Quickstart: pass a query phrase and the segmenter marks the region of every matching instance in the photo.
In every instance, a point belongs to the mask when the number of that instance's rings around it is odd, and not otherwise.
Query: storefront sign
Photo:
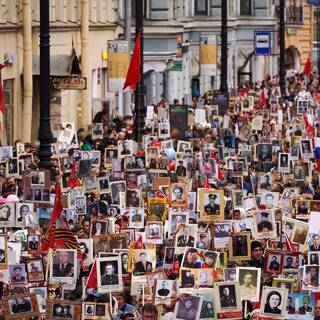
[[[124,40],[113,40],[108,42],[108,92],[117,92],[122,91],[126,76],[129,65],[129,46],[128,41]]]
[[[271,33],[269,32],[255,32],[255,38],[254,36],[255,42],[255,55],[267,55],[271,54]]]
[[[51,77],[51,84],[54,89],[59,90],[85,90],[87,87],[87,79],[83,77],[71,77],[65,76],[67,77]]]
[[[217,44],[216,35],[201,35],[200,38],[200,65],[201,65],[200,69],[201,75],[210,76],[215,76],[217,72]]]
[[[174,59],[173,62],[173,64],[171,68],[170,67],[170,71],[182,71],[182,60],[178,60]]]

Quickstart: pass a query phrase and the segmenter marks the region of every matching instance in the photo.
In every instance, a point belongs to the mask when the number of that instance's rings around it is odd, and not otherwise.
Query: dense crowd
[[[215,103],[217,92],[211,90],[201,97],[194,97],[192,105],[176,100],[172,106],[163,101],[148,108],[141,143],[136,140],[137,129],[132,116],[110,118],[109,105],[95,115],[91,127],[76,129],[73,123],[53,124],[53,136],[51,170],[39,168],[38,148],[17,140],[13,146],[0,146],[0,169],[1,185],[0,208],[0,278],[1,316],[5,319],[140,319],[145,320],[168,319],[320,319],[320,230],[320,89],[313,75],[295,74],[287,78],[286,94],[281,95],[277,77],[257,83],[246,83],[230,93],[228,107]]]

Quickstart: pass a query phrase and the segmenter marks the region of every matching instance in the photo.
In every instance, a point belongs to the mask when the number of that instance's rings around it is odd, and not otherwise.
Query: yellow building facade
[[[313,39],[313,27],[314,21],[313,10],[314,10],[313,6],[308,4],[306,0],[287,0],[286,5],[286,65],[288,70],[295,70],[302,73],[305,64],[309,57],[312,57]]]

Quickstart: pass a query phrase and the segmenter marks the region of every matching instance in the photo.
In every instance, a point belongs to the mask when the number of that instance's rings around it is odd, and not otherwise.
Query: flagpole
[[[140,81],[137,85],[135,92],[135,120],[136,136],[136,140],[140,143],[142,140],[142,134],[145,124],[146,108],[144,104],[144,86],[143,75],[144,71],[143,67],[144,47],[143,21],[143,0],[134,0],[136,5],[135,11],[136,17],[136,38],[140,31],[140,56],[141,60],[140,69]]]

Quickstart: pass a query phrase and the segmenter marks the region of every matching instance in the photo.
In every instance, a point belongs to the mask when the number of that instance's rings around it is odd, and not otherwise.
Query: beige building
[[[286,5],[286,65],[287,69],[292,70],[303,71],[304,66],[308,58],[312,56],[313,40],[314,17],[313,16],[314,7],[308,4],[306,0],[287,0]]]
[[[107,41],[118,38],[119,33],[123,33],[123,28],[117,24],[118,18],[118,1],[110,0],[50,0],[50,36],[51,76],[69,76],[71,68],[73,47],[81,62],[82,76],[87,76],[87,90],[82,91],[74,90],[52,90],[51,107],[52,122],[74,121],[79,126],[90,123],[92,119],[91,111],[92,103],[98,107],[102,100],[112,98],[107,92],[107,62],[106,57]],[[0,62],[4,61],[7,56],[11,58],[6,68],[2,69],[2,75],[5,97],[4,131],[2,129],[2,143],[11,143],[18,139],[35,142],[37,138],[39,118],[39,29],[40,14],[39,0],[8,0],[0,2]],[[81,15],[81,6],[87,6],[87,10],[82,11],[86,14]],[[86,24],[90,25],[86,31]]]

